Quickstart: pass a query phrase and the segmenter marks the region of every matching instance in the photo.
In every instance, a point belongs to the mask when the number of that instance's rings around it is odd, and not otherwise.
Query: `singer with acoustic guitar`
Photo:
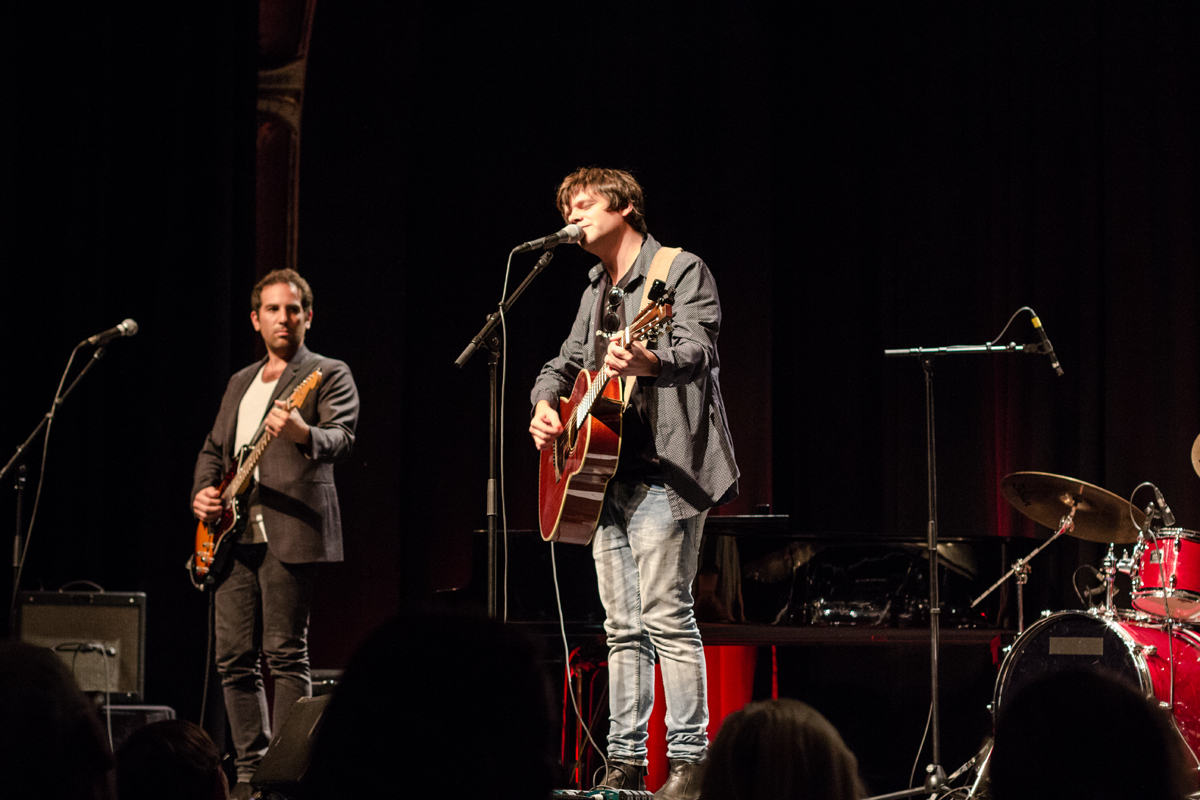
[[[208,578],[215,587],[215,653],[235,748],[238,783],[231,796],[250,797],[249,779],[297,698],[312,695],[307,636],[316,563],[342,561],[342,530],[332,465],[351,454],[359,408],[357,389],[347,364],[310,352],[303,343],[312,321],[312,293],[307,281],[291,269],[271,271],[252,289],[250,322],[266,343],[267,356],[231,376],[212,429],[196,461],[191,509],[203,528],[219,526],[227,503],[218,487],[238,464],[242,453],[271,438],[260,454],[240,525],[227,535],[233,537],[223,573]],[[274,681],[274,712],[269,720],[259,661],[262,650]],[[302,383],[316,387],[312,391],[296,392]],[[300,394],[307,399],[288,404]]]
[[[704,654],[690,594],[707,510],[736,497],[738,472],[720,391],[717,343],[721,313],[714,277],[702,260],[689,252],[665,249],[647,232],[642,188],[628,171],[587,167],[570,174],[559,187],[556,205],[566,221],[582,229],[581,247],[601,261],[589,273],[575,322],[557,357],[544,365],[532,392],[533,413],[530,432],[539,451],[566,452],[576,445],[575,418],[559,418],[581,371],[608,371],[594,377],[615,379],[602,426],[618,438],[615,470],[604,491],[592,543],[609,647],[610,728],[607,772],[599,788],[645,790],[647,728],[653,701],[655,659],[661,664],[667,708],[669,779],[654,795],[661,800],[691,800],[698,797],[706,754],[708,717]],[[651,288],[658,279],[666,283],[659,307],[671,306],[670,326],[646,339],[629,335],[641,308],[652,309]],[[555,512],[542,509],[542,536],[553,540]],[[556,479],[543,454],[543,487]],[[567,500],[599,491],[564,491]],[[587,443],[589,447],[601,437],[599,430]]]

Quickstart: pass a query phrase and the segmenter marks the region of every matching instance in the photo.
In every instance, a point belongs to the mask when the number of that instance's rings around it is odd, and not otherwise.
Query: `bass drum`
[[[994,694],[993,713],[997,718],[1006,703],[1034,679],[1054,672],[1084,670],[1104,672],[1132,686],[1165,706],[1171,699],[1170,651],[1175,661],[1173,718],[1176,726],[1194,755],[1200,753],[1200,638],[1192,631],[1175,627],[1169,652],[1167,632],[1146,620],[1108,619],[1077,611],[1067,611],[1045,617],[1029,627],[1014,643],[1001,668]]]

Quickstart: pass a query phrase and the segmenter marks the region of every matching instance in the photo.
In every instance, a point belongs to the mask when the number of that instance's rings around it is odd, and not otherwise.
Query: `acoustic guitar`
[[[551,445],[541,452],[539,476],[539,519],[543,540],[585,545],[591,541],[597,524],[607,483],[616,471],[620,449],[622,403],[619,381],[613,381],[605,368],[598,371],[581,370],[576,378],[570,398],[560,398],[559,413],[564,429]],[[654,341],[671,327],[673,293],[667,295],[662,281],[655,281],[648,294],[654,304],[646,306],[620,335],[623,348],[636,341]]]

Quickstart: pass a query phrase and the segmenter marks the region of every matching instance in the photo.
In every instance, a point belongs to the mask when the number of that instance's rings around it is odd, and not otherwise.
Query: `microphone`
[[[1173,527],[1176,522],[1175,517],[1167,504],[1163,495],[1157,486],[1153,486],[1155,501],[1159,509],[1163,523],[1167,527]]]
[[[1051,364],[1057,375],[1061,377],[1064,373],[1055,354],[1053,347],[1038,316],[1034,313],[1032,317],[1032,323],[1039,335],[1043,347],[1043,351],[1050,356]]]
[[[524,243],[513,249],[512,253],[521,253],[539,249],[549,249],[561,243],[577,243],[583,238],[583,230],[577,224],[568,224],[557,233]]]
[[[106,344],[110,341],[117,338],[134,336],[138,331],[138,324],[133,320],[127,318],[121,323],[114,327],[86,339],[85,343],[93,346]]]

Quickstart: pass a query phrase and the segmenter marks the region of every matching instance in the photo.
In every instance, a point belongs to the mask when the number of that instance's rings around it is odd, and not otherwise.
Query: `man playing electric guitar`
[[[606,490],[593,545],[609,647],[610,705],[609,766],[601,787],[615,789],[644,789],[647,728],[653,700],[655,658],[661,664],[666,698],[670,776],[654,797],[670,800],[698,798],[707,744],[708,717],[703,648],[693,612],[691,590],[706,511],[736,497],[738,473],[720,391],[717,348],[721,311],[713,275],[701,259],[684,251],[654,259],[662,247],[645,229],[643,191],[631,174],[620,170],[589,168],[574,171],[560,185],[556,202],[565,220],[583,228],[582,247],[602,262],[591,270],[575,322],[557,357],[543,367],[531,395],[534,409],[530,432],[538,449],[549,448],[564,429],[558,413],[558,397],[569,396],[578,371],[604,369],[617,378],[636,377],[623,415],[618,467]],[[654,343],[632,342],[626,348],[612,338],[637,314],[648,279],[665,269],[668,291],[674,293],[672,329]]]
[[[266,343],[267,357],[239,371],[230,380],[213,427],[197,459],[192,494],[193,515],[211,524],[221,515],[222,505],[217,486],[228,472],[239,452],[263,428],[277,439],[262,454],[248,502],[248,525],[233,546],[231,565],[215,590],[216,654],[235,749],[238,781],[232,796],[250,797],[249,780],[270,743],[272,729],[259,667],[260,650],[265,653],[275,686],[273,722],[276,731],[298,698],[312,694],[306,637],[316,563],[343,560],[341,524],[332,463],[345,460],[352,450],[359,407],[357,388],[346,364],[310,352],[303,343],[312,319],[312,293],[306,281],[292,269],[270,272],[253,288],[251,322]],[[284,398],[317,368],[323,375],[315,397],[290,410]]]

